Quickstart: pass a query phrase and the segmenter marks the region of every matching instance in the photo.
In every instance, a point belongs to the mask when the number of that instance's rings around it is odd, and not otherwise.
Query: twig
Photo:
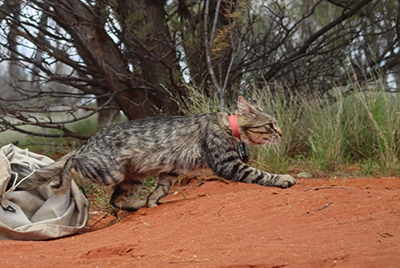
[[[322,207],[316,210],[317,211],[318,211],[322,210],[326,208],[331,204],[333,203],[331,202],[328,203]]]
[[[197,187],[199,187],[203,185],[206,181],[216,181],[221,182],[226,184],[230,184],[231,182],[231,181],[218,177],[209,177],[205,178],[201,178],[197,183]]]
[[[340,224],[338,225],[342,225],[342,224],[335,216],[334,219]]]
[[[321,187],[314,187],[305,189],[304,191],[314,190],[318,191],[316,190],[325,189],[341,189],[356,190],[355,188],[344,187],[340,186],[323,186]]]
[[[211,53],[217,25],[220,6],[221,4],[221,0],[218,0],[216,7],[214,19],[211,32],[210,40],[209,41],[208,32],[208,27],[209,5],[209,0],[206,0],[205,4],[204,13],[204,29],[205,49],[206,61],[209,74],[214,85],[217,89],[217,91],[220,97],[221,105],[224,109],[225,105],[225,99],[224,94],[225,90],[219,83],[214,71],[211,58]]]
[[[221,216],[220,215],[221,210],[226,207],[224,206],[222,206],[215,215],[217,217]]]
[[[377,233],[378,235],[384,238],[391,237],[393,237],[393,235],[387,232],[383,232],[385,233]]]
[[[216,181],[221,182],[227,184],[231,184],[229,183],[233,182],[226,179],[219,177],[209,177],[211,178],[206,178],[203,180],[208,181]]]
[[[93,221],[94,222],[90,225],[86,225],[85,228],[90,229],[97,225],[99,223],[104,219],[108,217],[108,216],[112,214],[108,213],[105,213],[100,219],[95,219],[91,218],[89,219]]]
[[[198,260],[181,260],[169,261],[169,263],[178,263],[193,262],[202,262],[209,261],[209,259],[200,259]]]

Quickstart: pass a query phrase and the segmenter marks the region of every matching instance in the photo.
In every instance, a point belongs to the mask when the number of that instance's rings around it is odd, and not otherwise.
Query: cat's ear
[[[262,110],[257,101],[256,100],[252,100],[250,103],[253,107],[261,111]]]
[[[247,102],[245,100],[242,96],[239,96],[238,99],[237,104],[239,115],[246,116],[248,116],[253,117],[255,114],[255,108]]]

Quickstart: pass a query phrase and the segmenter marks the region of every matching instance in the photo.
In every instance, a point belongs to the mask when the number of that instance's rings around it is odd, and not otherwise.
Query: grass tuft
[[[273,91],[268,87],[258,90],[254,90],[249,94],[262,105],[265,111],[273,115],[277,118],[284,135],[279,144],[272,146],[259,146],[250,148],[251,160],[251,165],[273,173],[291,173],[295,175],[301,171],[306,171],[316,177],[361,176],[400,176],[400,147],[397,143],[400,139],[400,93],[386,91],[380,80],[375,80],[373,88],[361,86],[357,82],[351,81],[351,87],[345,88],[341,87],[333,88],[328,94],[308,93],[297,94],[287,97],[287,89],[282,86],[275,86]],[[204,97],[200,92],[190,88],[185,110],[186,114],[210,112],[210,107],[218,106],[218,97]],[[235,100],[231,99],[226,102],[234,104]]]

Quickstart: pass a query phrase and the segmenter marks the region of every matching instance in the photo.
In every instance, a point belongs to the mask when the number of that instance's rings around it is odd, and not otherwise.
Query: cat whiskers
[[[271,137],[269,138],[264,138],[264,142],[265,141],[263,145],[269,145],[271,146],[277,144],[281,139],[281,137],[279,137],[276,139],[271,139]]]
[[[265,149],[266,146],[268,154],[271,149],[272,147],[272,151],[273,149],[275,153],[279,153],[281,144],[279,142],[280,139],[272,141],[268,139],[269,140],[266,140],[264,144],[262,144]]]
[[[263,145],[270,145],[271,146],[277,144],[279,140],[277,140],[265,139],[265,141]]]

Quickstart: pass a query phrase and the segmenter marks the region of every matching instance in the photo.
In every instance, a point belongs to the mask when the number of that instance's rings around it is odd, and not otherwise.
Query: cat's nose
[[[283,135],[283,134],[280,128],[278,127],[277,126],[276,131],[281,138]]]
[[[283,134],[279,126],[275,123],[274,126],[274,128],[278,135],[281,137],[283,136]]]

